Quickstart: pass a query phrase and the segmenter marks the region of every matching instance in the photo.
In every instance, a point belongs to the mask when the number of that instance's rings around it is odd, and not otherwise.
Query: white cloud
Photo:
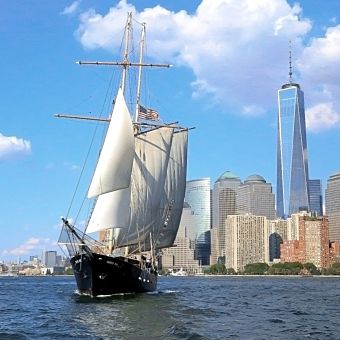
[[[289,40],[293,41],[293,53],[294,79],[300,83],[306,94],[306,103],[312,113],[319,103],[332,103],[332,113],[336,116],[340,110],[340,97],[335,95],[340,91],[340,26],[328,28],[324,37],[309,40],[309,46],[304,46],[312,27],[311,20],[302,17],[302,8],[298,5],[290,6],[286,0],[202,0],[195,13],[190,14],[185,11],[173,12],[158,5],[152,8],[147,8],[140,12],[125,0],[122,0],[105,14],[99,14],[93,8],[80,16],[80,24],[76,33],[83,46],[90,49],[103,48],[117,53],[121,45],[122,28],[125,24],[127,11],[131,11],[138,22],[147,22],[148,55],[158,61],[167,62],[192,68],[195,79],[192,83],[194,97],[206,95],[212,102],[226,108],[236,108],[239,113],[256,116],[270,109],[276,108],[276,90],[288,79],[288,50]],[[332,121],[319,120],[320,131],[332,127]],[[309,128],[313,126],[311,118]]]
[[[262,107],[254,105],[250,105],[248,106],[244,106],[241,112],[242,112],[243,115],[248,116],[260,116],[264,114],[265,114],[265,110]]]
[[[79,7],[79,6],[81,2],[81,0],[76,0],[78,1],[74,1],[71,5],[64,8],[64,10],[60,13],[63,15],[70,15],[75,13]]]
[[[0,133],[0,160],[22,155],[27,155],[31,153],[31,142],[14,136],[9,137],[5,136]]]
[[[338,121],[340,114],[340,98],[338,94],[340,90],[340,25],[326,29],[325,37],[316,38],[312,39],[310,45],[304,49],[298,61],[298,69],[301,74],[302,82],[305,86],[306,100],[309,104],[309,128],[314,131],[322,131],[334,127],[339,126]]]
[[[148,54],[155,59],[189,67],[193,70],[196,79],[193,83],[193,91],[195,95],[213,94],[213,100],[222,104],[230,104],[242,106],[258,106],[271,104],[270,96],[286,77],[288,60],[286,53],[289,39],[303,37],[310,29],[311,25],[309,21],[299,19],[301,8],[297,6],[290,7],[285,0],[243,0],[203,0],[194,14],[190,15],[186,11],[172,12],[160,6],[145,9],[139,13],[134,6],[122,0],[105,15],[97,14],[93,8],[80,16],[81,23],[77,31],[77,36],[85,48],[104,48],[116,52],[121,45],[122,29],[125,24],[127,10],[131,11],[138,22],[147,22]],[[276,104],[275,94],[273,100]]]
[[[16,248],[10,250],[6,250],[5,253],[16,256],[21,256],[31,254],[32,251],[41,251],[54,244],[54,243],[50,241],[51,240],[47,238],[45,239],[41,239],[32,237],[28,239],[25,243]]]
[[[339,56],[340,54],[340,25],[328,28],[324,37],[312,39],[310,45],[304,49],[298,62],[298,67],[304,78],[313,81],[317,84],[321,82],[322,83],[336,84],[338,87],[340,60]]]
[[[306,121],[307,129],[313,132],[319,132],[335,126],[340,126],[340,115],[334,111],[332,103],[328,102],[329,103],[320,103],[310,108],[306,112]]]

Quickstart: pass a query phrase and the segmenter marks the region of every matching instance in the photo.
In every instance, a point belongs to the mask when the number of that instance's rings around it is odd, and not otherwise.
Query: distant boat
[[[184,268],[179,268],[181,269],[175,272],[173,271],[170,272],[170,276],[188,276],[188,273],[184,270],[182,269]]]
[[[160,249],[172,246],[177,233],[182,211],[186,181],[188,129],[178,126],[177,122],[168,124],[160,123],[157,111],[143,107],[140,103],[141,70],[143,66],[166,67],[171,65],[145,64],[143,60],[143,47],[146,24],[142,24],[141,44],[139,61],[134,63],[129,61],[129,36],[131,32],[132,17],[129,12],[125,33],[126,41],[123,62],[79,62],[79,64],[123,66],[122,80],[115,99],[112,114],[107,120],[109,124],[92,180],[89,186],[88,198],[96,198],[84,231],[76,228],[68,217],[62,218],[63,226],[58,242],[68,249],[79,293],[92,296],[154,291],[157,286],[157,253]],[[139,71],[136,93],[136,111],[133,119],[124,97],[127,72],[132,66],[137,66]],[[99,231],[99,240],[88,235]],[[74,116],[56,115],[60,117],[77,118]]]

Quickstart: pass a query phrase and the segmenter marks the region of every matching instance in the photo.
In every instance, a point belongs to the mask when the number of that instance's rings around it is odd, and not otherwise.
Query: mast
[[[125,30],[125,45],[123,61],[77,61],[76,63],[80,65],[108,66],[121,66],[123,69],[121,83],[121,89],[125,95],[126,80],[127,76],[127,69],[130,67],[138,67],[139,69],[138,79],[137,96],[137,105],[139,105],[140,97],[140,87],[141,81],[142,67],[161,68],[169,68],[173,65],[166,64],[143,63],[143,56],[145,39],[146,23],[142,23],[141,39],[140,44],[140,55],[139,62],[129,62],[129,45],[130,37],[132,30],[132,12],[128,12],[127,20]],[[60,114],[59,117],[64,117]],[[69,118],[74,118],[72,117],[66,117]]]
[[[139,111],[140,99],[141,78],[142,74],[143,53],[144,52],[145,32],[146,23],[142,23],[141,37],[140,42],[140,56],[139,61],[138,80],[137,87],[136,104],[136,108],[134,121],[137,122],[138,120]]]
[[[122,71],[122,75],[121,82],[120,86],[124,95],[125,95],[125,91],[127,79],[127,72],[129,67],[138,67],[138,78],[137,83],[136,102],[136,106],[134,118],[133,123],[137,124],[138,120],[139,110],[141,95],[140,96],[141,89],[142,67],[147,67],[156,68],[160,67],[169,68],[173,65],[167,64],[161,64],[145,63],[143,62],[144,54],[145,37],[146,27],[146,23],[141,24],[142,28],[141,32],[140,45],[140,51],[139,62],[129,62],[129,47],[130,39],[132,32],[132,12],[128,12],[127,20],[125,28],[125,44],[123,61],[119,62],[113,61],[77,61],[76,63],[80,65],[110,66],[121,66],[123,70]],[[69,118],[78,118],[70,115],[62,115],[60,114],[56,117]],[[94,118],[89,120],[98,120]],[[85,118],[79,118],[82,119],[87,119]]]
[[[129,44],[130,35],[131,29],[132,13],[130,12],[128,12],[128,16],[126,25],[125,38],[125,44],[124,59],[122,64],[123,68],[123,72],[122,76],[121,87],[124,95],[125,93],[125,87],[127,71],[128,64]]]

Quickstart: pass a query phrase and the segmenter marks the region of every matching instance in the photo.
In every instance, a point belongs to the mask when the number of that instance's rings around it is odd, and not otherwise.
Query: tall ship
[[[141,85],[142,71],[144,67],[170,67],[166,64],[147,64],[143,60],[145,24],[141,24],[139,56],[137,62],[130,62],[129,57],[130,40],[132,29],[132,16],[129,12],[124,37],[125,44],[123,62],[77,62],[84,65],[120,66],[122,70],[121,80],[114,98],[112,111],[107,119],[98,119],[107,124],[105,136],[87,193],[87,199],[93,202],[84,227],[79,227],[70,216],[62,217],[63,226],[58,242],[61,247],[67,249],[79,292],[93,297],[124,293],[150,292],[156,290],[158,273],[157,262],[162,249],[172,246],[179,226],[183,205],[186,182],[188,128],[180,127],[177,122],[165,123],[160,119],[157,111],[141,105]],[[129,110],[126,99],[127,74],[133,68],[137,71],[135,113]],[[55,115],[60,117],[98,120],[94,117],[89,118],[66,115]]]

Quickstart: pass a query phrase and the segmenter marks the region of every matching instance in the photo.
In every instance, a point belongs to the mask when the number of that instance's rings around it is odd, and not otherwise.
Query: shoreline
[[[234,277],[232,278],[239,277],[269,277],[271,278],[276,277],[280,278],[284,277],[291,278],[289,277],[296,278],[316,278],[320,277],[325,278],[340,278],[340,275],[279,275],[267,274],[263,275],[249,274],[229,274],[231,275],[225,274],[205,274],[201,275],[194,275],[180,276],[176,276],[166,275],[168,276],[163,275],[160,277],[215,277]]]
[[[201,274],[199,275],[174,276],[170,275],[159,275],[159,278],[168,277],[181,277],[179,278],[188,277],[202,277],[206,278],[213,277],[213,278],[220,277],[231,277],[229,278],[246,277],[275,278],[275,277],[280,278],[284,277],[287,278],[340,278],[340,275],[279,275],[267,274],[263,275],[251,274],[229,274],[231,275],[225,274]],[[20,275],[13,273],[1,273],[0,278],[3,277],[48,277],[52,278],[57,277],[67,277],[74,278],[74,276],[72,275],[60,274],[62,275]]]

